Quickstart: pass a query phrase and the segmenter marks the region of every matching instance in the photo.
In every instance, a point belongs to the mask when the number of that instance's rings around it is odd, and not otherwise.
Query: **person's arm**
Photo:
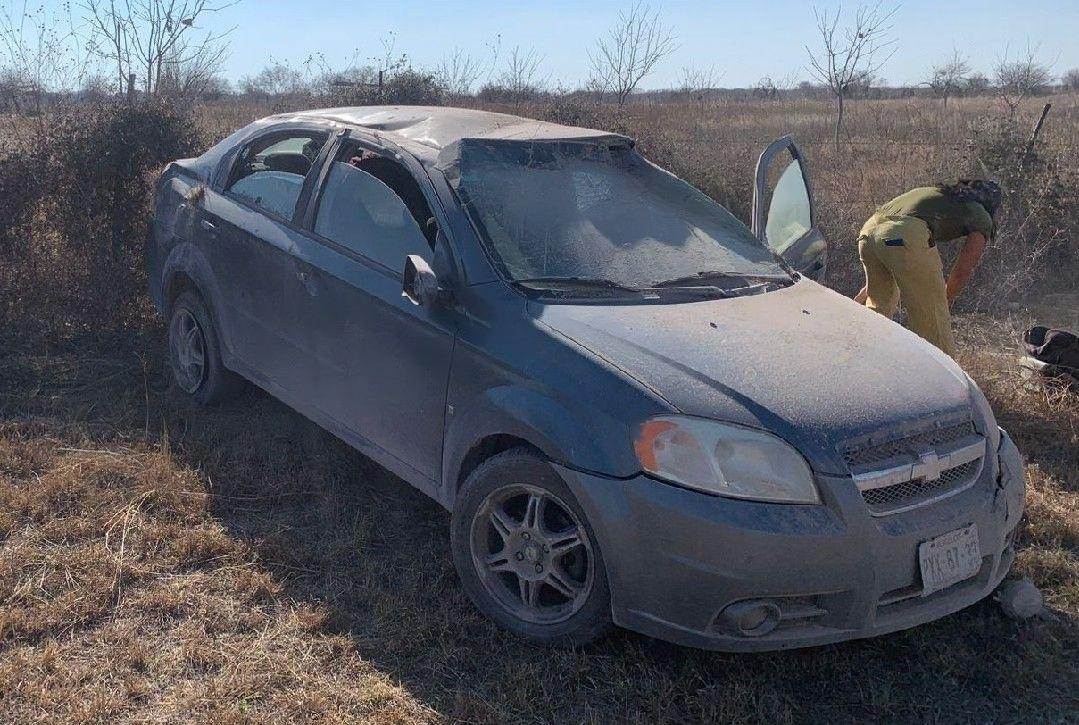
[[[983,233],[972,231],[967,237],[952,268],[947,280],[946,289],[949,304],[956,299],[965,287],[975,269],[981,260],[987,245],[987,238]]]
[[[864,285],[858,293],[853,298],[857,303],[865,305],[868,297],[868,285]]]

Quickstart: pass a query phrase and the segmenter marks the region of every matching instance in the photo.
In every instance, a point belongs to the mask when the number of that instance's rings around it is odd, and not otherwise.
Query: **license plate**
[[[962,529],[955,530],[919,544],[919,559],[924,588],[921,596],[926,596],[976,575],[982,565],[976,525],[972,524]]]

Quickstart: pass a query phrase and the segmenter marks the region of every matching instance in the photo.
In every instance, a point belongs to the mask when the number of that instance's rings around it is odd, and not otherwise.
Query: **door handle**
[[[295,272],[298,279],[304,287],[310,296],[315,296],[317,292],[317,287],[310,273],[302,269]]]
[[[215,232],[217,228],[216,224],[211,221],[207,219],[200,220],[200,225],[205,231]]]

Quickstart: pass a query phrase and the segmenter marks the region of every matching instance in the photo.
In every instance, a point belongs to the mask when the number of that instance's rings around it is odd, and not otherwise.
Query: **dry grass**
[[[1022,388],[1015,375],[1014,356],[1001,345],[1009,336],[998,322],[975,320],[964,326],[969,344],[963,361],[974,371],[1031,461],[1029,513],[1017,567],[1043,587],[1059,622],[1011,623],[988,601],[937,623],[884,638],[792,653],[729,656],[682,649],[623,632],[580,652],[534,649],[500,631],[475,612],[459,588],[448,552],[448,516],[434,503],[266,395],[254,390],[222,409],[198,409],[163,388],[156,337],[45,355],[6,355],[0,360],[0,718],[7,721],[198,720],[548,721],[767,720],[1063,720],[1076,713],[1079,667],[1079,401],[1073,392]]]

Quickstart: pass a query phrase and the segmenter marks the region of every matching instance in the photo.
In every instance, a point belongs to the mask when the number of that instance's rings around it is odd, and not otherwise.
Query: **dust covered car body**
[[[446,108],[375,107],[324,110],[270,117],[240,130],[199,157],[171,163],[159,183],[148,263],[152,298],[169,321],[169,358],[179,388],[204,403],[221,399],[246,378],[271,393],[428,494],[452,512],[450,546],[463,585],[481,610],[502,626],[542,642],[588,642],[615,624],[677,642],[714,649],[753,650],[803,646],[886,633],[936,618],[981,599],[995,587],[1012,563],[1011,539],[1024,505],[1020,458],[975,385],[950,358],[896,324],[815,283],[826,261],[802,159],[790,138],[766,148],[758,164],[752,218],[748,226],[694,188],[646,161],[625,136],[484,112]]]

